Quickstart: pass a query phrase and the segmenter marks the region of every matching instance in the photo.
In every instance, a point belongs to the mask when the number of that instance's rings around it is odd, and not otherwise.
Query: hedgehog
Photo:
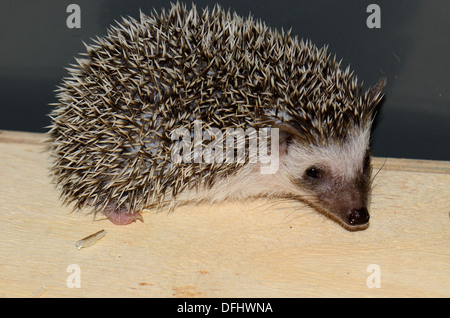
[[[247,200],[255,198],[285,199],[309,205],[340,223],[348,230],[365,229],[369,223],[369,206],[372,180],[371,176],[370,133],[376,107],[382,98],[382,89],[387,81],[383,78],[367,92],[348,66],[344,71],[339,60],[328,52],[328,47],[317,48],[310,40],[300,40],[289,31],[277,30],[250,16],[244,18],[217,5],[200,11],[193,4],[190,9],[177,2],[167,10],[145,14],[141,11],[139,20],[129,17],[123,18],[108,29],[106,36],[95,38],[67,69],[68,75],[56,89],[57,102],[52,104],[48,140],[52,163],[50,172],[65,204],[73,204],[75,210],[87,209],[95,215],[100,212],[115,224],[124,225],[141,219],[143,210],[166,208],[170,210],[184,204],[208,203],[215,204],[230,200]],[[220,154],[228,137],[239,131],[261,132],[258,139],[247,138],[239,145],[254,146],[253,140],[262,140],[263,128],[267,134],[266,144],[274,145],[267,153],[266,159],[276,160],[278,168],[270,173],[263,173],[264,163],[248,151],[241,151],[231,143],[226,156],[240,154],[239,160],[222,160],[202,158],[207,150]],[[188,143],[197,136],[208,136],[207,132],[215,132],[200,142]],[[198,134],[197,125],[204,129]]]

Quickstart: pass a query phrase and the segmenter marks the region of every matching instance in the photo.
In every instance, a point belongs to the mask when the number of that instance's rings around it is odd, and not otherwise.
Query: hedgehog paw
[[[126,208],[122,207],[118,207],[118,206],[114,204],[110,204],[103,210],[103,214],[114,224],[119,225],[126,225],[136,221],[137,220],[141,220],[139,221],[143,222],[143,218],[141,214],[138,212],[130,213]]]

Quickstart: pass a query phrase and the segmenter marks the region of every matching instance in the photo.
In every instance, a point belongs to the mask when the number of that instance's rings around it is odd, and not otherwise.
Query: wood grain
[[[333,221],[310,208],[297,203],[262,200],[213,206],[196,206],[181,208],[171,213],[144,212],[145,222],[116,227],[106,220],[95,220],[84,213],[70,213],[71,207],[62,207],[48,173],[49,162],[42,142],[43,134],[0,131],[0,297],[180,297],[450,297],[450,213],[450,162],[380,158],[374,158],[374,174],[383,165],[375,180],[371,210],[371,225],[366,231],[348,232]],[[77,241],[104,228],[108,233],[93,246],[79,250],[74,246]],[[380,288],[369,288],[366,281],[371,273],[366,270],[371,263],[380,267]],[[66,270],[72,265],[80,269],[80,288],[70,288],[74,272]]]

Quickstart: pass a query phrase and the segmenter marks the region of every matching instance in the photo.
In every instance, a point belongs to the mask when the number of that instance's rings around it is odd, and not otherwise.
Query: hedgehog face
[[[314,165],[306,169],[303,174],[296,181],[301,187],[309,190],[320,204],[319,208],[321,208],[330,213],[347,227],[354,229],[366,228],[369,220],[368,206],[369,202],[371,165],[368,150],[362,165],[362,169],[356,169],[358,170],[353,177],[349,178],[344,174],[342,174],[335,170],[332,163],[318,165]]]
[[[367,228],[369,219],[368,207],[370,202],[371,178],[372,171],[368,146],[369,142],[369,129],[365,129],[356,133],[340,144],[332,144],[326,147],[309,146],[305,147],[303,143],[292,140],[289,145],[284,145],[284,151],[282,160],[292,187],[289,192],[307,202],[319,210],[324,212],[341,223],[350,230],[358,230]]]

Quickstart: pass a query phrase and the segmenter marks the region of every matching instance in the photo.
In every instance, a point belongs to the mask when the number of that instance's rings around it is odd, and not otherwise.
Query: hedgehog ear
[[[301,136],[299,130],[295,128],[296,127],[289,123],[283,123],[275,127],[279,129],[279,152],[282,157],[288,153],[288,149],[294,138],[300,138]]]
[[[386,78],[380,78],[377,84],[368,91],[368,103],[371,110],[372,111],[373,111],[381,99],[383,95],[382,94],[382,90],[386,84]]]

